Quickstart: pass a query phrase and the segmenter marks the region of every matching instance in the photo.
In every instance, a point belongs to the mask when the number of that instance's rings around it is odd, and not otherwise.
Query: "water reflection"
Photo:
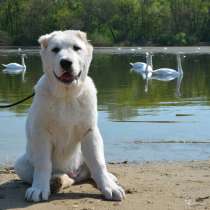
[[[176,85],[176,89],[175,96],[177,97],[181,97],[181,91],[180,90],[183,77],[183,75],[179,75],[179,77],[177,79]]]
[[[180,90],[183,77],[183,74],[179,74],[178,76],[172,79],[171,78],[170,76],[168,79],[166,78],[154,76],[155,77],[151,76],[151,78],[150,78],[145,75],[146,79],[145,77],[145,85],[144,90],[146,94],[148,91],[149,85],[149,81],[152,80],[157,80],[165,82],[168,82],[172,80],[176,80],[175,96],[177,97],[181,97],[181,92]]]
[[[134,73],[129,72],[129,63],[145,59],[145,54],[118,54],[125,49],[121,48],[116,54],[105,54],[96,50],[94,55],[89,74],[93,79],[98,90],[99,123],[108,153],[108,159],[119,159],[122,154],[126,153],[129,160],[145,159],[150,154],[156,154],[148,159],[150,159],[164,155],[165,159],[174,157],[203,157],[208,155],[208,147],[199,145],[191,146],[192,150],[184,145],[175,147],[159,145],[155,146],[155,149],[150,146],[143,144],[134,144],[135,141],[185,141],[210,141],[209,127],[210,123],[210,63],[209,54],[194,55],[188,54],[183,58],[182,63],[184,73],[184,77],[179,77],[169,82],[165,82],[153,79],[147,81],[148,92],[145,93],[145,80]],[[25,148],[25,141],[24,126],[28,108],[30,107],[31,100],[7,110],[0,110],[0,161],[10,150],[14,154],[21,154],[20,150]],[[0,71],[0,103],[12,103],[31,94],[34,86],[42,74],[41,60],[37,50],[28,55],[27,66],[24,82],[21,75],[8,75]],[[154,67],[168,66],[175,69],[176,65],[175,54],[155,53],[153,63]],[[6,54],[4,53],[0,55],[0,63],[9,63],[19,59],[17,53]],[[129,146],[126,142],[130,142]],[[141,50],[136,48],[136,51]],[[179,149],[179,152],[174,150]]]
[[[21,56],[21,64],[15,63],[3,64],[1,65],[5,68],[1,71],[4,73],[10,75],[16,75],[21,74],[22,76],[22,82],[25,82],[25,75],[26,71],[25,58],[27,57],[25,53],[22,53],[22,49],[20,48],[18,48],[18,54],[22,55]]]
[[[21,72],[26,70],[25,60],[26,54],[21,54],[21,64],[17,63],[12,62],[14,63],[3,64],[1,65],[5,68],[5,72],[19,74],[17,73],[21,73]]]
[[[163,67],[158,69],[152,70],[151,80],[152,79],[163,81],[169,81],[173,80],[182,75],[183,75],[183,71],[181,62],[181,58],[180,54],[177,54],[176,58],[177,60],[177,69],[167,68]],[[148,65],[149,67],[149,64],[152,65],[152,56],[149,56],[150,60],[149,59]],[[148,73],[147,76],[148,78]]]
[[[176,79],[177,80],[176,87],[176,96],[181,96],[180,90],[181,82],[183,78],[183,71],[181,62],[181,58],[180,54],[177,54],[176,58],[177,60],[177,70],[170,68],[159,68],[154,70],[153,67],[152,57],[155,56],[152,54],[147,52],[146,55],[146,63],[142,62],[140,62],[130,63],[131,67],[132,67],[130,71],[131,72],[135,71],[134,72],[142,76],[142,77],[145,81],[145,85],[144,90],[146,94],[148,91],[149,80],[156,80],[166,82],[168,82]]]
[[[22,82],[26,82],[25,81],[26,67],[23,72],[22,70],[20,71],[10,71],[10,69],[6,68],[2,70],[3,73],[13,76],[20,75],[21,73]]]
[[[146,52],[146,63],[144,62],[140,62],[130,63],[131,67],[130,71],[132,72],[133,71],[142,76],[143,79],[147,79],[151,78],[152,75],[154,71],[153,70],[153,66],[152,59],[153,55],[150,53]]]
[[[182,82],[182,100],[178,102],[184,102],[184,99],[202,97],[207,98],[208,102],[210,95],[210,83],[208,82],[210,78],[210,61],[207,54],[198,56],[192,55],[187,55],[182,64],[183,66],[185,76],[179,78],[175,81],[167,82],[163,82],[155,80],[149,81],[149,93],[145,94],[145,81],[136,75],[129,72],[129,63],[133,61],[145,59],[144,55],[109,55],[99,54],[94,56],[89,74],[95,82],[98,90],[98,101],[100,109],[110,110],[109,111],[111,117],[114,117],[117,109],[121,110],[123,106],[127,106],[126,111],[129,107],[132,109],[143,106],[159,106],[159,102],[174,102],[178,100],[174,94],[174,90],[175,88],[178,97],[180,94],[180,87]],[[25,96],[30,94],[36,82],[42,74],[40,56],[37,54],[35,55],[28,56],[27,64],[27,71],[25,75],[25,80],[24,84],[21,75],[12,76],[0,73],[0,102],[12,102]],[[172,68],[176,68],[176,62],[173,55],[156,54],[153,62],[154,66],[171,66]],[[0,56],[0,63],[8,63],[17,58],[16,54],[7,56]],[[119,111],[119,118],[129,118],[129,114],[125,114],[121,111]],[[16,108],[22,112],[26,111],[26,107]],[[132,110],[128,113],[133,113],[133,110]]]
[[[41,75],[42,74],[41,67],[41,63],[39,55],[38,54],[34,56],[32,56],[28,55],[27,62],[27,71],[23,72],[20,74],[11,74],[2,70],[0,70],[0,103],[7,103],[9,104],[21,99],[26,96],[31,94],[34,86]],[[0,63],[10,63],[19,58],[18,54],[10,54],[6,56],[0,56]],[[30,103],[30,99],[28,102],[12,108],[9,110],[19,113],[25,113],[28,108]]]

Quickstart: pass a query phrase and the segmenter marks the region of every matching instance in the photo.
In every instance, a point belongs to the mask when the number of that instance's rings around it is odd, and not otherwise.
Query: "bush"
[[[176,34],[174,38],[174,44],[179,45],[186,45],[187,43],[187,37],[185,33],[184,32],[180,32]]]
[[[188,43],[189,45],[193,45],[199,42],[196,36],[191,35],[191,36],[188,37]]]
[[[164,35],[160,35],[160,36],[155,42],[161,45],[168,45],[166,46],[170,45],[173,45],[174,44],[174,40],[173,36],[166,34],[162,34]]]
[[[109,34],[96,31],[95,32],[89,35],[89,37],[91,41],[94,45],[107,46],[113,45],[113,40],[111,36]]]
[[[7,32],[3,31],[0,30],[0,45],[11,45],[12,43],[12,39]]]

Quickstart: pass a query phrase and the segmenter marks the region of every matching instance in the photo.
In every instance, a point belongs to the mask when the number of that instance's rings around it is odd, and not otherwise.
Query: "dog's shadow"
[[[21,208],[25,208],[29,206],[33,205],[36,203],[24,201],[25,190],[30,186],[22,181],[17,179],[15,179],[4,183],[0,185],[0,210],[6,209]],[[66,192],[64,193],[60,193],[52,194],[47,202],[50,202],[56,200],[66,200],[68,199],[73,200],[77,200],[87,198],[100,200],[104,200],[100,192],[98,194],[94,193],[72,192]]]

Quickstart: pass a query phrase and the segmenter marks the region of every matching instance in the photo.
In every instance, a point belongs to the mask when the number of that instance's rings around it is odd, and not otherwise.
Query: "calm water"
[[[176,68],[176,58],[174,54],[177,50],[184,52],[184,56],[182,56],[182,64],[184,72],[184,77],[179,85],[176,80],[165,82],[153,80],[149,81],[147,94],[145,91],[145,82],[138,74],[130,72],[129,62],[143,61],[146,57],[141,53],[148,50],[140,48],[131,49],[117,48],[109,48],[108,50],[100,49],[95,50],[94,57],[89,74],[94,80],[98,90],[99,125],[104,139],[106,158],[110,161],[121,161],[125,160],[134,161],[157,160],[187,160],[208,159],[210,155],[210,59],[209,48],[204,48],[205,53],[200,53],[202,49],[174,48],[163,49],[157,48],[148,49],[155,52],[153,59],[154,68],[165,67]],[[26,140],[25,135],[25,122],[27,114],[31,101],[27,102],[10,109],[0,109],[0,163],[13,161],[15,157],[24,152]],[[27,71],[23,79],[23,75],[7,75],[0,71],[0,103],[10,103],[22,98],[30,94],[36,82],[42,74],[41,62],[38,50],[26,50],[28,57],[26,60]],[[20,57],[17,53],[17,49],[4,50],[0,49],[0,63],[20,62]]]

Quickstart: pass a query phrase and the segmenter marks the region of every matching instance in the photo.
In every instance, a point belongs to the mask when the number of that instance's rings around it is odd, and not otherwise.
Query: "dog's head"
[[[65,31],[57,31],[41,36],[38,40],[41,46],[41,54],[44,70],[46,74],[52,81],[57,82],[63,85],[68,86],[74,86],[85,80],[86,76],[87,76],[89,67],[92,59],[92,54],[93,48],[88,41],[85,33],[81,31],[75,30],[69,30]]]

